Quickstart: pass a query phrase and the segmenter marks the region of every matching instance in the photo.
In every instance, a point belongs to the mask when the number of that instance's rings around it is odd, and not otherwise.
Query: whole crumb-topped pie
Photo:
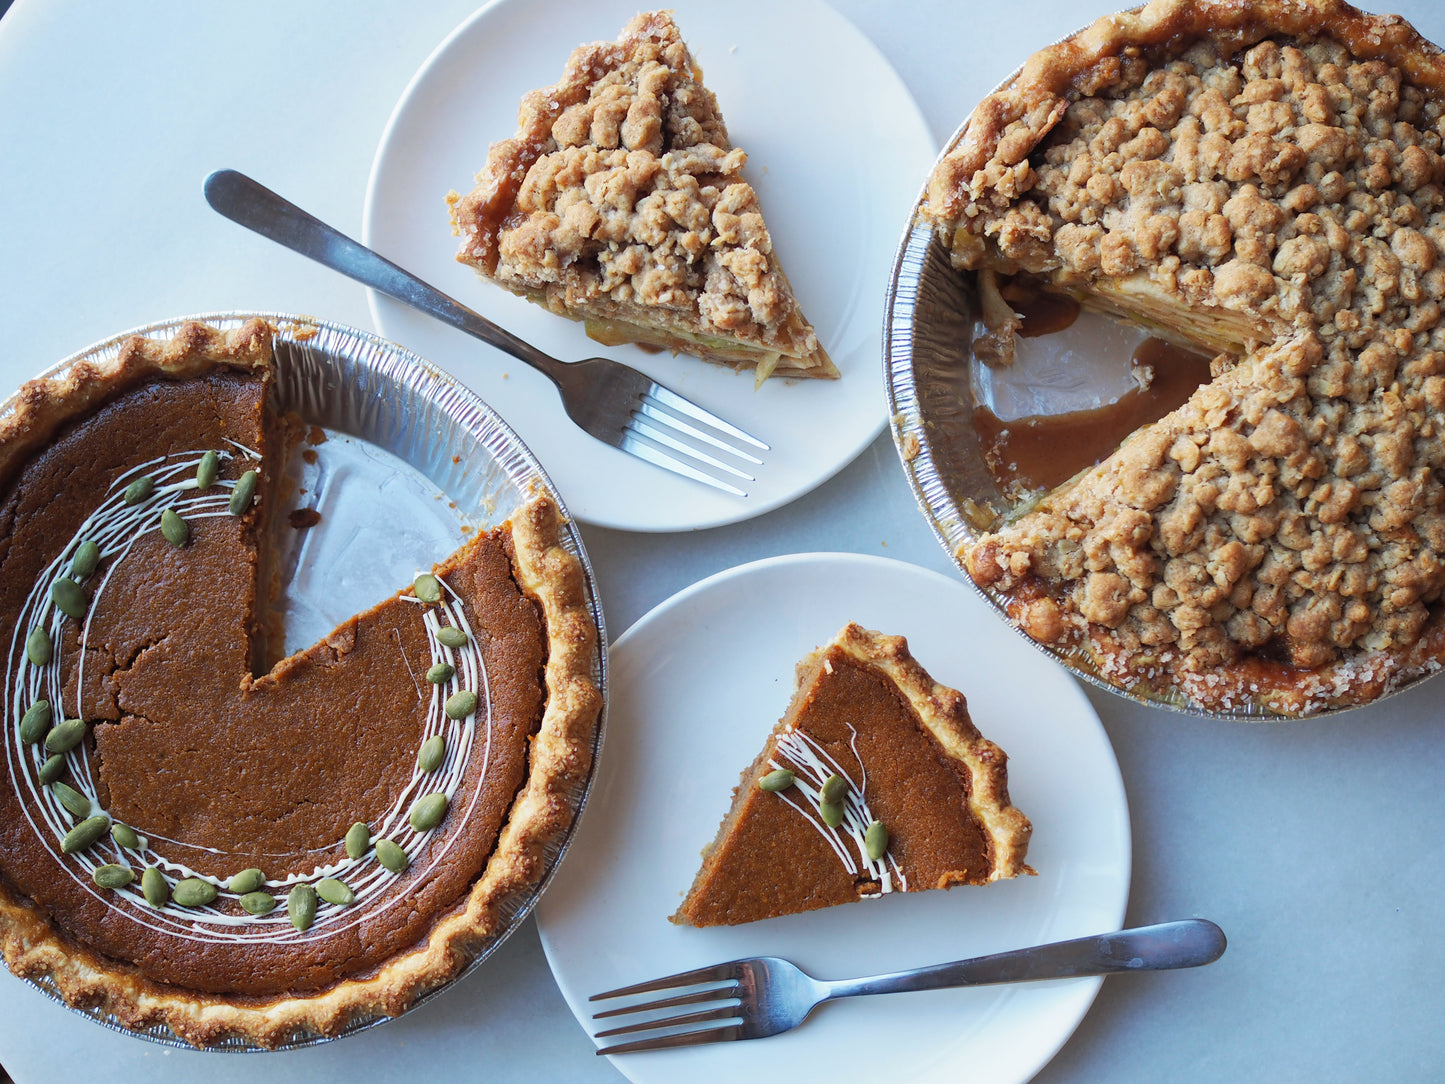
[[[958,267],[975,273],[994,352],[1006,362],[1012,314],[997,293],[1007,275],[1217,353],[1212,378],[1180,408],[1134,433],[1111,457],[981,534],[961,555],[973,580],[1002,594],[1013,617],[1038,641],[1082,649],[1107,679],[1128,690],[1177,691],[1210,711],[1257,705],[1290,715],[1369,701],[1439,662],[1445,647],[1440,600],[1445,584],[1445,261],[1445,118],[1445,57],[1398,17],[1368,15],[1335,0],[1158,0],[1135,12],[1111,16],[1031,58],[1014,80],[982,102],[931,177],[922,213]]]
[[[905,891],[975,885],[1034,872],[1025,863],[1032,825],[1009,801],[1006,754],[973,726],[963,694],[934,681],[910,654],[905,640],[849,624],[831,641],[798,663],[794,700],[752,764],[744,770],[732,804],[673,922],[694,926],[732,925]]]
[[[339,626],[316,645],[272,664],[261,649],[272,570],[267,522],[278,516],[284,461],[297,427],[272,406],[270,330],[257,320],[228,333],[191,323],[170,340],[129,339],[113,364],[79,364],[57,378],[27,383],[0,429],[0,610],[7,631],[3,694],[5,767],[0,772],[0,946],[17,975],[46,979],[73,1005],[98,1007],[132,1029],[162,1024],[198,1046],[238,1037],[269,1047],[308,1033],[334,1034],[356,1019],[398,1013],[464,966],[469,948],[496,934],[504,906],[541,877],[544,848],[571,824],[573,791],[587,779],[600,698],[590,676],[596,636],[579,561],[562,546],[557,505],[537,495],[500,528],[478,534],[410,586]]]
[[[748,155],[731,143],[716,100],[667,11],[640,14],[624,27],[617,41],[581,45],[569,58],[561,81],[522,98],[517,135],[493,145],[472,193],[448,196],[454,232],[462,238],[458,258],[492,281],[561,315],[585,321],[588,334],[603,343],[634,342],[678,351],[766,376],[836,377],[838,372],[804,317],[777,257],[754,190],[741,174]]]

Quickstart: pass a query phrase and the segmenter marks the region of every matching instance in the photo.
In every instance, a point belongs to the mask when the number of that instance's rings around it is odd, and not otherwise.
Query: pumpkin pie
[[[981,735],[971,721],[963,694],[935,682],[909,653],[906,640],[850,625],[798,664],[795,697],[754,762],[744,770],[732,804],[673,922],[693,926],[733,925],[904,891],[982,884],[1034,871],[1024,864],[1032,825],[1009,801],[1005,752]]]
[[[60,377],[28,383],[0,427],[0,606],[9,634],[3,693],[5,766],[0,772],[0,945],[15,974],[46,981],[74,1006],[97,1007],[131,1029],[163,1025],[197,1046],[237,1037],[267,1047],[405,1010],[419,995],[453,977],[543,872],[543,849],[569,827],[577,791],[587,778],[600,698],[589,674],[596,640],[580,564],[561,544],[559,510],[543,495],[309,648],[267,666],[263,653],[270,522],[282,517],[280,481],[294,430],[272,405],[270,331],[254,321],[228,333],[192,323],[171,340],[130,339],[112,365],[81,364]]]
[[[494,144],[472,193],[448,196],[454,232],[462,238],[458,258],[484,277],[561,315],[585,321],[588,335],[608,345],[632,341],[755,372],[758,382],[769,376],[834,378],[839,374],[802,313],[776,255],[755,192],[742,175],[747,154],[731,144],[714,96],[667,11],[638,14],[615,41],[582,45],[570,56],[560,82],[524,96],[516,136]]]

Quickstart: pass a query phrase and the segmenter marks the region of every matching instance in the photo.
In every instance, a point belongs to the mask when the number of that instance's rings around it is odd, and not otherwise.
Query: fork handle
[[[907,991],[1194,967],[1211,963],[1222,955],[1226,946],[1225,934],[1215,923],[1202,919],[1188,919],[1071,940],[879,976],[827,983],[829,998]]]
[[[459,329],[535,367],[556,380],[555,368],[564,365],[417,277],[325,223],[243,173],[225,168],[208,175],[204,184],[205,197],[212,208],[229,219],[277,243]]]

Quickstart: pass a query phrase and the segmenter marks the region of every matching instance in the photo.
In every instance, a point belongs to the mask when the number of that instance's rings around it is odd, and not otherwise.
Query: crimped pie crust
[[[1396,16],[1370,16],[1336,0],[1157,0],[1139,11],[1112,16],[1029,59],[1020,76],[981,104],[931,177],[923,213],[960,269],[1024,275],[1173,337],[1222,351],[1212,380],[1178,410],[1135,434],[1111,457],[961,552],[974,581],[1003,593],[1012,616],[1038,641],[1082,648],[1105,678],[1128,690],[1177,690],[1207,710],[1236,710],[1255,703],[1290,715],[1369,701],[1438,662],[1441,590],[1445,590],[1445,463],[1445,327],[1441,321],[1445,234],[1445,56]]]
[[[102,955],[59,931],[41,909],[0,878],[0,947],[11,970],[21,977],[49,979],[69,1004],[100,1009],[138,1030],[162,1023],[188,1042],[203,1047],[237,1036],[263,1046],[276,1046],[305,1031],[334,1036],[357,1018],[400,1014],[420,995],[455,976],[466,965],[472,950],[497,934],[509,901],[538,882],[544,870],[546,848],[570,826],[576,793],[587,779],[601,698],[590,677],[597,633],[588,608],[582,566],[562,545],[560,511],[546,494],[535,494],[505,525],[516,583],[539,609],[548,634],[544,682],[546,700],[538,730],[530,742],[526,780],[514,798],[485,869],[461,899],[443,906],[424,941],[388,959],[381,966],[306,995],[234,996],[190,990],[150,979],[133,966]],[[0,462],[8,472],[57,433],[66,422],[82,416],[116,393],[156,376],[193,377],[218,368],[263,369],[270,365],[270,328],[259,320],[227,333],[192,323],[168,341],[129,339],[112,365],[79,365],[60,378],[25,385],[16,412],[0,422]],[[451,561],[437,567],[444,577]]]

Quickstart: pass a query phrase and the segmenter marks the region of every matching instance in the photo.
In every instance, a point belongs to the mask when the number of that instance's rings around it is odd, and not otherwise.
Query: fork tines
[[[740,986],[730,965],[723,964],[666,977],[594,995],[588,1000],[597,1001],[703,985],[707,988],[601,1011],[594,1014],[594,1020],[669,1010],[683,1006],[722,1001],[722,1005],[693,1012],[657,1017],[597,1032],[593,1038],[654,1032],[637,1039],[600,1048],[598,1054],[616,1054],[739,1039],[743,1036],[739,996]],[[698,1025],[729,1021],[724,1026],[703,1028]]]
[[[736,441],[765,452],[770,449],[768,445],[655,382],[639,400],[625,426],[621,446],[623,450],[667,469],[739,496],[747,495],[732,478],[744,483],[756,480],[749,468],[762,465],[762,460]],[[719,458],[719,454],[732,457],[738,464]]]

